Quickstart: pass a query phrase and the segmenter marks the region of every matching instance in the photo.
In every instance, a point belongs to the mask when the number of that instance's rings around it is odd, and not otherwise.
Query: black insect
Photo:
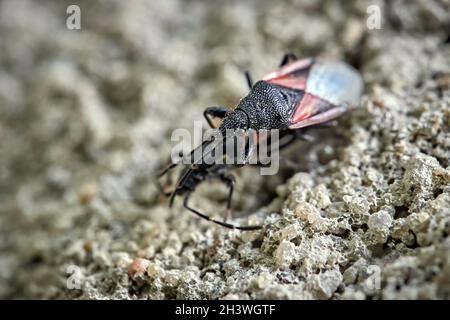
[[[226,137],[226,129],[259,130],[267,130],[278,129],[280,140],[279,148],[283,148],[298,139],[304,137],[305,128],[329,122],[341,115],[351,107],[356,106],[359,102],[363,87],[361,75],[354,69],[344,62],[321,60],[310,58],[298,60],[293,54],[286,54],[283,58],[279,68],[266,76],[261,80],[253,84],[250,75],[246,73],[247,81],[251,90],[247,96],[243,98],[234,110],[223,107],[208,107],[204,112],[204,116],[210,126]],[[200,183],[211,178],[218,178],[228,186],[229,190],[227,205],[228,215],[230,215],[232,197],[235,183],[235,179],[230,170],[237,166],[216,163],[210,164],[201,161],[184,167],[174,189],[170,194],[170,207],[176,196],[184,195],[184,207],[199,216],[225,227],[243,230],[254,230],[263,227],[259,225],[251,225],[237,226],[224,221],[216,220],[189,206],[190,197]],[[217,128],[213,123],[212,118],[222,118],[221,124]],[[173,163],[160,173],[160,177],[178,164]],[[203,141],[202,147],[207,146],[212,141]],[[202,159],[209,155],[204,153]]]

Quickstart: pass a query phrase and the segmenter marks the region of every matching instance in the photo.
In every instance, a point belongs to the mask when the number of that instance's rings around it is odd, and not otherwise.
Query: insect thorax
[[[253,87],[249,94],[239,102],[238,108],[243,110],[247,113],[250,120],[250,127],[256,130],[265,129],[284,129],[288,128],[292,116],[303,95],[304,91],[284,87],[269,83],[265,81],[258,81]]]

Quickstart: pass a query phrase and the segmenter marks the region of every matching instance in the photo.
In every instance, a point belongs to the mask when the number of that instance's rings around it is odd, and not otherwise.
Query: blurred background
[[[449,296],[449,245],[445,233],[449,226],[449,169],[450,3],[446,1],[335,1],[303,0],[281,1],[227,1],[135,0],[63,1],[1,0],[0,5],[0,298],[79,298],[83,299],[174,298],[210,299],[223,298],[444,298]],[[363,107],[332,133],[342,137],[337,144],[327,144],[326,139],[305,147],[296,156],[305,175],[284,184],[296,171],[266,180],[251,170],[239,170],[236,205],[272,227],[255,235],[241,235],[204,222],[178,206],[170,212],[154,182],[155,171],[168,161],[171,149],[170,134],[174,128],[192,128],[193,120],[202,120],[202,110],[209,105],[234,106],[248,91],[242,71],[250,70],[256,80],[276,67],[284,53],[344,59],[362,72],[366,87]],[[304,201],[330,223],[321,231],[314,231],[309,218],[293,222],[289,204]],[[220,186],[200,189],[197,204],[207,212],[215,212],[227,196]],[[378,292],[362,288],[367,275],[364,265],[386,266]],[[141,273],[127,270],[136,258],[144,258]],[[79,7],[80,29],[76,27],[75,11],[67,11],[70,4]],[[317,255],[303,261],[302,250],[318,250]],[[308,189],[316,190],[307,196],[300,192]],[[326,194],[330,204],[320,205]],[[297,257],[287,262],[285,255]]]

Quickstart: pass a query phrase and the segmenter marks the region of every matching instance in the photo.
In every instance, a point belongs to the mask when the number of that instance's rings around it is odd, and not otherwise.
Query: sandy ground
[[[157,299],[256,299],[424,299],[450,298],[450,25],[449,1],[358,1],[215,1],[24,1],[0,1],[0,298]],[[202,119],[201,111],[208,105],[234,106],[248,91],[241,71],[249,69],[257,79],[277,66],[283,53],[289,51],[305,56],[333,57],[348,61],[360,70],[365,80],[365,93],[360,108],[342,118],[339,127],[315,132],[316,143],[299,142],[289,150],[290,164],[277,177],[259,177],[255,168],[237,169],[236,215],[247,213],[235,221],[264,223],[265,229],[253,232],[232,231],[199,219],[182,208],[180,199],[171,211],[155,185],[155,173],[167,162],[172,146],[170,135],[174,128],[192,128],[193,121]],[[195,206],[217,217],[224,213],[226,190],[218,184],[203,185],[195,195]],[[66,30],[66,6],[75,3],[81,7],[82,30]],[[382,12],[382,29],[367,30],[367,6],[377,4]]]

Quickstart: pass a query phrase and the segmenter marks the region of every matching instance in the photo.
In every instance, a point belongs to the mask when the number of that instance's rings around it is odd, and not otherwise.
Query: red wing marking
[[[305,58],[307,59],[302,59],[289,64],[267,75],[262,79],[270,83],[294,89],[305,90],[307,82],[309,71],[315,60],[311,58]]]
[[[318,61],[316,64],[314,58],[306,58],[286,65],[267,75],[262,80],[269,83],[292,89],[302,90],[303,96],[301,100],[295,108],[295,111],[291,119],[290,129],[297,129],[325,122],[336,118],[346,111],[348,104],[352,105],[358,101],[362,91],[362,82],[360,74],[344,63]]]
[[[305,90],[307,82],[307,77],[308,75],[306,71],[305,73],[299,76],[294,77],[292,76],[285,76],[278,78],[272,79],[268,81],[270,83],[294,89],[301,90]]]
[[[268,81],[269,80],[280,77],[305,69],[309,69],[312,65],[314,63],[314,59],[312,58],[304,58],[306,59],[301,59],[286,65],[271,73],[265,76],[262,80]]]
[[[339,116],[347,110],[347,106],[336,106],[320,98],[309,93],[305,93],[292,118],[292,123],[290,127],[292,129],[296,129],[305,127],[325,122],[333,119]]]

